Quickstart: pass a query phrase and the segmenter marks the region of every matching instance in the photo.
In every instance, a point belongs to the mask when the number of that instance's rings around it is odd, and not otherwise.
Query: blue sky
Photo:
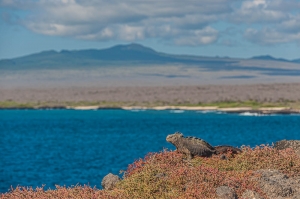
[[[99,49],[108,47],[118,44],[139,43],[152,48],[158,51],[177,54],[189,54],[209,56],[223,56],[247,58],[258,55],[268,55],[289,59],[295,59],[300,58],[300,0],[184,0],[56,0],[0,0],[0,59],[16,57],[47,50],[62,50],[85,49],[94,48]]]

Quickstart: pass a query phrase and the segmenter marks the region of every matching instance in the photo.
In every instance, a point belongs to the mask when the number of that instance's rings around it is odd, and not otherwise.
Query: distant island
[[[85,67],[109,65],[114,65],[119,64],[123,65],[142,64],[165,64],[169,63],[186,64],[190,65],[191,64],[223,65],[237,62],[244,59],[224,57],[213,57],[189,55],[177,55],[158,52],[152,49],[139,44],[133,43],[134,44],[122,45],[117,45],[110,48],[104,49],[71,50],[63,50],[59,52],[53,50],[45,51],[38,53],[12,59],[6,59],[0,60],[0,69],[31,69],[52,68],[61,69],[67,67]],[[274,61],[296,63],[300,63],[300,59],[290,60],[278,58],[267,55],[263,55],[261,56],[255,56],[246,60],[255,60]]]
[[[63,50],[59,52],[51,50],[12,59],[0,60],[0,108],[52,108],[83,107],[95,106],[101,108],[130,107],[185,106],[204,107],[214,106],[221,108],[239,108],[244,107],[253,109],[273,107],[282,107],[291,112],[300,109],[300,59],[288,60],[272,57],[268,55],[257,56],[247,59],[223,57],[214,57],[187,55],[175,55],[159,52],[139,44],[116,45],[108,49],[68,50]]]

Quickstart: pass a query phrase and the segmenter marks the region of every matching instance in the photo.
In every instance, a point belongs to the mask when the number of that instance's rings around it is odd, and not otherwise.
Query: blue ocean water
[[[177,111],[157,111],[153,110],[141,111],[113,110],[82,111],[76,110],[0,110],[0,192],[7,192],[10,187],[25,186],[39,187],[43,185],[47,188],[55,188],[55,185],[68,186],[79,184],[87,184],[101,188],[100,184],[103,177],[110,172],[118,175],[120,170],[126,170],[127,166],[135,160],[143,157],[149,152],[158,152],[166,148],[174,150],[173,146],[165,141],[167,135],[179,131],[186,136],[197,136],[207,141],[213,145],[231,145],[235,146],[248,145],[253,146],[263,144],[269,144],[284,139],[300,139],[300,115],[245,116],[237,114],[222,114],[215,112]]]

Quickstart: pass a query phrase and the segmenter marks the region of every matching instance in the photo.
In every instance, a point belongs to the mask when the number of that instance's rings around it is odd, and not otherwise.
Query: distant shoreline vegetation
[[[300,101],[294,102],[293,101],[275,102],[266,103],[254,101],[225,101],[206,103],[199,103],[195,104],[186,102],[187,103],[176,103],[164,102],[160,101],[152,103],[148,102],[117,102],[99,101],[95,102],[89,101],[83,101],[73,102],[69,101],[63,102],[52,101],[48,102],[18,102],[11,100],[4,101],[0,101],[0,109],[67,109],[84,110],[107,109],[124,109],[128,110],[143,109],[166,110],[206,110],[230,112],[234,113],[245,112],[250,111],[248,112],[271,113],[296,113],[300,114]]]

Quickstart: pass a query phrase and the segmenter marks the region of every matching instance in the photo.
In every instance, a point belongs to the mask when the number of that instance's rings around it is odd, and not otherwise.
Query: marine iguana
[[[190,159],[192,158],[196,155],[203,157],[209,157],[213,155],[214,154],[220,154],[225,153],[230,150],[235,154],[236,154],[242,151],[241,150],[237,148],[230,146],[218,146],[214,147],[212,146],[204,140],[199,138],[193,137],[184,137],[182,133],[177,132],[175,133],[167,136],[166,140],[174,145],[175,145],[176,149],[180,152],[187,155],[189,160]]]

